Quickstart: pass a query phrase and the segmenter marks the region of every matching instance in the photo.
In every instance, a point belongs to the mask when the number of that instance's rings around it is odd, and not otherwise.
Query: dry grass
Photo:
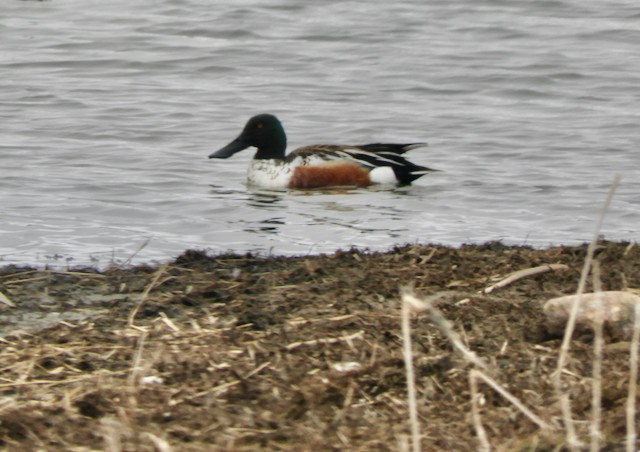
[[[474,367],[469,372],[472,414],[472,420],[478,437],[480,450],[487,451],[491,449],[481,418],[478,407],[478,381],[482,380],[507,400],[522,413],[543,430],[555,430],[552,426],[546,423],[494,379],[480,369],[488,370],[495,374],[499,373],[497,369],[493,369],[480,358],[464,344],[452,325],[438,309],[434,306],[433,301],[437,299],[437,296],[419,300],[408,288],[404,288],[400,291],[402,295],[402,317],[403,335],[405,347],[405,364],[407,368],[408,392],[408,402],[410,410],[410,421],[412,428],[415,432],[412,436],[414,451],[421,450],[417,424],[417,415],[414,411],[416,406],[413,373],[412,356],[410,352],[410,344],[409,313],[425,313],[429,319],[450,342],[455,349]],[[531,276],[540,272],[527,272]]]
[[[627,452],[631,452],[635,450],[637,441],[636,424],[637,383],[638,381],[638,351],[640,344],[640,305],[636,305],[634,309],[634,325],[630,350],[629,369],[629,386],[626,404],[626,448]]]
[[[471,419],[477,436],[479,451],[490,451],[491,446],[480,415],[478,380],[482,380],[511,403],[522,413],[545,431],[556,430],[553,426],[545,422],[495,380],[484,372],[488,370],[495,375],[500,371],[489,366],[464,344],[452,325],[434,305],[437,295],[420,300],[408,288],[401,288],[402,304],[402,323],[405,363],[407,371],[408,400],[413,447],[415,452],[422,450],[417,417],[416,398],[409,320],[410,313],[426,313],[428,318],[450,342],[452,346],[474,367],[469,370],[469,383],[471,398]],[[562,383],[562,376],[565,372],[571,343],[574,336],[577,315],[589,272],[593,274],[593,287],[596,294],[603,293],[600,264],[594,257],[603,220],[619,183],[620,177],[616,175],[598,220],[593,240],[589,245],[578,285],[577,294],[568,319],[558,359],[558,365],[553,379],[556,395],[560,403],[566,438],[566,446],[574,452],[584,447],[577,434],[571,409],[570,392]],[[593,330],[594,334],[591,387],[591,415],[588,423],[590,440],[589,449],[593,452],[601,451],[602,435],[601,429],[602,415],[602,373],[604,341],[602,301],[597,299]],[[628,451],[634,450],[636,442],[635,419],[635,410],[637,375],[640,305],[634,305],[634,332],[631,344],[629,362],[631,371],[628,388],[626,426],[626,447]],[[519,280],[553,270],[567,270],[568,266],[561,264],[547,264],[516,271],[484,289],[482,293],[488,294],[497,289],[505,287]]]
[[[146,451],[257,450],[398,450],[419,424],[422,450],[466,450],[478,440],[475,432],[485,431],[481,447],[502,450],[547,450],[566,447],[566,440],[552,430],[560,424],[561,409],[556,402],[552,377],[561,341],[544,333],[541,303],[551,297],[572,292],[587,247],[566,247],[538,250],[490,244],[456,249],[434,246],[409,246],[387,253],[340,252],[330,256],[281,259],[246,256],[209,256],[191,251],[164,268],[137,267],[97,273],[89,271],[59,272],[6,268],[0,271],[0,288],[17,306],[4,308],[5,319],[0,350],[0,446],[12,450],[137,450]],[[620,343],[604,345],[602,372],[602,448],[622,446],[628,433],[624,426],[637,400],[621,381],[629,382],[628,344],[623,354]],[[412,338],[415,423],[410,426],[397,290],[398,285],[414,284],[417,299],[428,298],[455,335],[452,342],[422,314],[414,314]],[[640,285],[640,251],[625,244],[604,243],[598,251],[604,288]],[[574,402],[573,415],[582,420],[590,413],[592,348],[589,340],[575,339],[564,371]],[[547,263],[562,264],[570,269],[528,276],[486,294],[482,291],[499,276]],[[33,325],[23,320],[27,314],[48,319],[51,311],[61,312],[54,324]],[[580,422],[576,434],[586,436],[588,428]]]

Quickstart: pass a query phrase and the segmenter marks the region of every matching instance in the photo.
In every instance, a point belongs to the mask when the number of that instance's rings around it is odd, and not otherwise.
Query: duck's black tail
[[[383,143],[364,144],[356,147],[375,154],[368,158],[358,156],[374,166],[388,166],[392,168],[397,179],[400,185],[407,185],[426,174],[436,170],[415,164],[406,159],[402,154],[413,149],[426,146],[426,143],[413,143],[405,144]]]
[[[374,153],[384,153],[400,155],[405,153],[410,150],[418,148],[427,146],[427,143],[410,143],[406,144],[384,143],[372,143],[359,146],[358,147]]]

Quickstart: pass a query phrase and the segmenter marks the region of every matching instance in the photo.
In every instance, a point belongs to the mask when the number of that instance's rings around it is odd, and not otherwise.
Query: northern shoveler
[[[261,114],[251,118],[237,138],[221,149],[211,154],[209,158],[227,158],[251,146],[256,147],[257,151],[250,165],[247,178],[248,184],[272,189],[295,188],[317,188],[335,186],[352,186],[363,187],[375,184],[387,184],[406,185],[433,170],[410,162],[401,155],[410,150],[427,144],[423,143],[395,144],[378,143],[355,146],[333,145],[312,145],[299,148],[285,156],[285,151],[287,142],[285,132],[278,118],[269,114]]]

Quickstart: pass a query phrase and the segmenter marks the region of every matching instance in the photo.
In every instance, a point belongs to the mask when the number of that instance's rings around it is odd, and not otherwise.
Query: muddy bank
[[[112,268],[104,272],[87,269],[59,272],[10,267],[0,268],[0,290],[14,306],[0,302],[0,446],[8,450],[84,450],[95,449],[200,451],[207,450],[397,450],[408,432],[405,379],[401,348],[398,287],[411,284],[422,295],[442,294],[438,305],[471,349],[492,365],[495,378],[545,421],[557,427],[556,432],[544,432],[488,387],[483,386],[482,420],[492,445],[500,450],[551,450],[564,445],[560,409],[551,382],[560,342],[545,329],[541,303],[550,298],[575,293],[587,246],[538,249],[490,244],[457,248],[426,245],[400,247],[385,253],[342,251],[330,255],[290,258],[229,255],[211,256],[190,250],[165,267]],[[474,450],[478,445],[470,420],[469,365],[425,318],[419,315],[412,321],[419,409],[424,450]],[[611,450],[623,449],[628,375],[628,344],[609,337],[605,352],[603,392],[603,443]],[[640,287],[640,248],[626,243],[603,243],[598,252],[604,291]],[[590,419],[591,397],[592,338],[586,333],[574,339],[567,377],[575,420]],[[484,294],[481,290],[511,272],[544,264],[566,264],[568,269],[536,275]],[[577,426],[580,436],[588,441],[588,424],[581,421]]]

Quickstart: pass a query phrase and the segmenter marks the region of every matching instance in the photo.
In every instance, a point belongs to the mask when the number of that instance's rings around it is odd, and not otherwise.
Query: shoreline
[[[278,252],[271,249],[251,249],[238,251],[233,249],[220,249],[205,247],[199,247],[187,248],[178,252],[144,257],[141,252],[148,245],[144,243],[133,252],[115,257],[114,251],[105,251],[81,254],[82,258],[73,254],[36,255],[31,259],[26,258],[14,259],[9,258],[15,253],[6,253],[0,256],[0,269],[9,266],[42,270],[63,271],[71,271],[79,269],[88,269],[103,272],[114,267],[122,267],[129,268],[142,265],[159,266],[170,263],[188,251],[196,251],[203,252],[210,256],[245,255],[267,258],[273,257],[282,258],[292,258],[312,256],[327,256],[341,251],[356,250],[362,253],[386,253],[391,252],[395,249],[413,246],[433,246],[457,249],[464,246],[482,246],[495,243],[508,247],[526,247],[539,250],[555,247],[579,247],[589,242],[589,238],[568,240],[561,243],[546,241],[531,241],[524,240],[499,239],[474,242],[428,242],[424,243],[417,240],[378,246],[358,245],[317,250],[315,245],[309,245],[307,251],[286,251]],[[629,239],[609,239],[602,236],[601,241],[620,243],[635,242]]]
[[[551,382],[561,340],[545,331],[542,304],[550,298],[575,293],[587,246],[552,246],[542,249],[491,242],[477,246],[404,245],[383,252],[352,249],[310,256],[211,255],[190,249],[168,264],[60,271],[8,266],[0,267],[0,290],[14,306],[1,303],[0,339],[4,345],[0,353],[2,404],[0,408],[0,447],[65,449],[117,442],[125,449],[157,450],[158,440],[177,450],[328,450],[337,448],[395,450],[409,431],[400,328],[399,288],[410,284],[420,296],[440,295],[438,305],[471,349],[495,368],[496,378],[542,418],[556,426],[560,411]],[[412,319],[419,413],[423,429],[423,448],[461,450],[477,444],[468,415],[470,407],[468,373],[470,366],[422,315]],[[539,450],[564,445],[561,431],[543,432],[486,386],[480,386],[483,396],[482,419],[493,447]],[[629,369],[626,343],[607,338],[603,395],[603,445],[618,447],[624,442],[624,382]],[[603,290],[623,290],[640,287],[640,248],[629,242],[601,242],[596,257],[601,264]],[[574,338],[569,371],[574,417],[589,420],[592,343],[588,334]],[[546,264],[564,264],[569,268],[523,279],[487,294],[482,290],[511,272]],[[579,435],[588,440],[587,426],[577,425]]]

